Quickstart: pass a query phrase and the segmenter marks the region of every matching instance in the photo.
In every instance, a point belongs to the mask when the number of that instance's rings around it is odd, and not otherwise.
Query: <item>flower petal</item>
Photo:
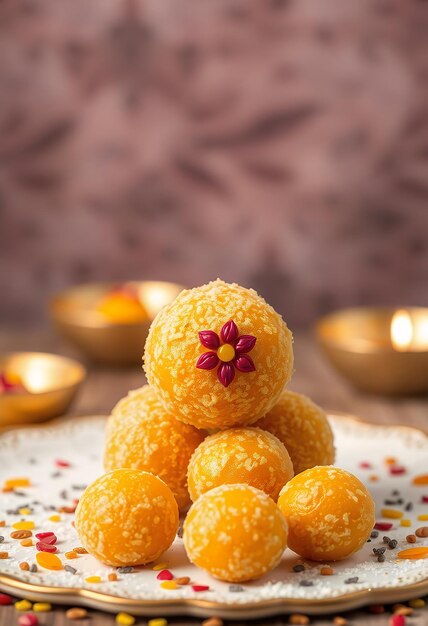
[[[208,330],[203,330],[198,333],[200,342],[203,346],[209,349],[214,351],[218,349],[220,345],[220,340],[218,336],[214,331]]]
[[[256,370],[254,363],[250,356],[246,354],[241,354],[235,358],[233,362],[235,366],[238,371],[246,373],[251,372]]]
[[[215,352],[207,352],[200,355],[196,364],[196,367],[200,369],[209,370],[213,369],[217,366],[219,362],[219,358]]]
[[[241,335],[235,345],[235,349],[236,353],[248,353],[253,349],[256,342],[256,337],[249,335]]]
[[[221,363],[217,371],[217,376],[219,381],[224,387],[228,387],[233,380],[235,375],[235,371],[234,366],[230,363]]]
[[[238,337],[239,333],[237,326],[233,320],[230,320],[224,324],[221,330],[220,334],[221,340],[225,343],[231,343],[235,341]]]

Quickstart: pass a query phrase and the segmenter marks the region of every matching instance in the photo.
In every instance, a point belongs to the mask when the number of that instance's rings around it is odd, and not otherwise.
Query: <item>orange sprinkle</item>
[[[1,551],[3,552],[0,552],[0,559],[5,559],[9,558],[9,553],[5,551]]]
[[[6,522],[4,520],[0,520],[0,527],[4,527],[6,526]]]
[[[369,480],[372,482],[376,482],[380,479],[379,478],[376,474],[373,474],[369,476]]]
[[[65,553],[65,557],[68,559],[74,559],[78,558],[78,554],[73,550]]]
[[[418,515],[417,519],[420,521],[428,521],[428,514],[422,514]]]
[[[333,575],[334,571],[333,570],[330,566],[322,566],[320,570],[320,574],[324,576],[328,576]]]
[[[113,572],[108,574],[108,580],[111,581],[117,581],[117,574]]]
[[[411,520],[409,519],[401,519],[400,522],[400,526],[405,527],[410,527],[411,525]]]
[[[33,545],[33,540],[30,538],[25,538],[20,541],[20,545],[24,547],[29,547]]]
[[[381,511],[381,515],[383,518],[392,519],[399,519],[403,517],[403,512],[399,510],[394,509],[382,508]]]
[[[21,570],[28,571],[30,568],[28,563],[26,562],[21,562],[19,565],[19,567]]]
[[[162,582],[161,581],[160,587],[164,589],[173,590],[177,589],[177,583],[173,580],[166,580]]]
[[[62,563],[58,556],[52,553],[44,552],[36,552],[36,559],[38,564],[46,569],[55,570],[61,570],[63,567]]]
[[[83,547],[78,546],[78,547],[73,548],[73,551],[77,553],[78,554],[87,554],[87,550]]]
[[[420,547],[410,548],[399,552],[397,555],[398,558],[403,559],[415,559],[413,560],[425,558],[428,556],[428,547],[424,547]]]
[[[395,465],[397,463],[397,459],[394,457],[386,457],[385,460],[385,464],[390,465]]]
[[[16,477],[5,480],[4,487],[6,489],[13,489],[17,487],[27,487],[31,486],[31,484],[30,479],[29,479],[25,477]]]
[[[52,522],[57,522],[61,521],[61,516],[56,514],[49,516],[48,520]]]
[[[159,571],[165,569],[167,569],[168,565],[169,564],[162,562],[164,563],[159,563],[153,566],[152,569],[154,571]]]
[[[419,475],[414,477],[412,481],[413,486],[414,485],[421,486],[428,485],[428,474],[422,474],[424,475]]]

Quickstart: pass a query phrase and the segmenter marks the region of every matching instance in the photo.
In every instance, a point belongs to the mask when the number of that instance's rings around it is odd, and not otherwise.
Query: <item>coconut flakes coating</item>
[[[223,484],[245,483],[264,491],[276,501],[280,491],[284,485],[293,475],[293,466],[286,448],[274,435],[258,428],[236,428],[228,430],[221,431],[206,438],[196,450],[191,459],[188,470],[188,485],[191,498],[194,502],[200,495],[213,488]]]
[[[202,495],[191,507],[185,521],[183,538],[188,557],[193,563],[202,568],[218,579],[233,582],[241,582],[257,578],[270,571],[279,563],[287,542],[287,522],[272,499],[263,492],[248,485],[237,484],[219,486]]]
[[[375,504],[367,489],[359,479],[347,471],[331,466],[319,466],[307,470],[297,475],[287,483],[281,492],[278,501],[278,506],[288,521],[289,529],[288,546],[302,557],[316,561],[343,560],[361,548],[369,537],[375,522]]]
[[[292,460],[295,474],[315,466],[333,464],[335,459],[334,436],[324,411],[306,396],[288,390],[284,390],[273,408],[255,425],[272,433],[285,445]]]
[[[180,420],[200,428],[224,428],[252,423],[264,415],[272,408],[292,374],[293,364],[292,334],[279,314],[252,289],[246,289],[236,284],[227,284],[219,279],[204,286],[184,291],[171,303],[162,309],[151,325],[145,349],[145,370],[148,380],[167,409]],[[199,335],[200,331],[211,331],[219,336],[224,325],[231,320],[237,325],[240,335],[256,337],[256,343],[251,349],[251,358],[256,371],[241,371],[233,367],[233,381],[226,387],[220,382],[216,369],[199,369],[196,365],[199,357],[208,350],[201,344]]]
[[[191,504],[187,486],[187,469],[190,458],[196,448],[203,440],[206,433],[178,420],[164,409],[152,388],[146,385],[131,392],[116,405],[107,423],[106,444],[104,458],[104,466],[106,471],[119,468],[133,468],[150,472],[160,477],[171,489],[181,510]]]
[[[149,473],[131,469],[118,469],[103,475],[88,486],[81,497],[76,511],[75,524],[81,543],[91,555],[108,565],[117,566],[130,566],[148,563],[156,559],[173,543],[178,527],[179,516],[177,504],[169,487],[159,478]]]

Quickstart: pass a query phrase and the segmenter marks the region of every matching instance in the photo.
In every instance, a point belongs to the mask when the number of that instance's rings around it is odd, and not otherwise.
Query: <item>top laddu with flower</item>
[[[153,387],[164,407],[182,421],[200,428],[227,428],[233,426],[251,424],[267,413],[272,408],[291,376],[293,368],[292,335],[282,317],[253,290],[217,280],[201,287],[184,291],[158,314],[152,324],[145,347],[144,366],[149,384]]]

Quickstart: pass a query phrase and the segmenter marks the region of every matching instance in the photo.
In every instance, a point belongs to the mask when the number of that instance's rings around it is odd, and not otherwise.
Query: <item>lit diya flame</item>
[[[104,295],[97,308],[98,312],[103,314],[106,318],[113,322],[120,323],[131,323],[140,322],[148,319],[147,313],[139,298],[138,292],[132,285],[124,284],[113,288]]]
[[[217,377],[219,381],[224,387],[228,387],[235,377],[235,369],[243,373],[253,372],[256,369],[252,358],[247,354],[253,349],[256,342],[256,337],[249,335],[243,335],[239,336],[238,328],[234,321],[230,320],[224,324],[220,332],[220,338],[214,331],[206,330],[199,332],[199,339],[202,345],[210,350],[200,355],[196,364],[197,369],[211,370],[217,367]]]
[[[392,317],[390,331],[392,346],[398,351],[406,351],[412,342],[414,333],[412,320],[408,311],[404,310],[397,310]]]

